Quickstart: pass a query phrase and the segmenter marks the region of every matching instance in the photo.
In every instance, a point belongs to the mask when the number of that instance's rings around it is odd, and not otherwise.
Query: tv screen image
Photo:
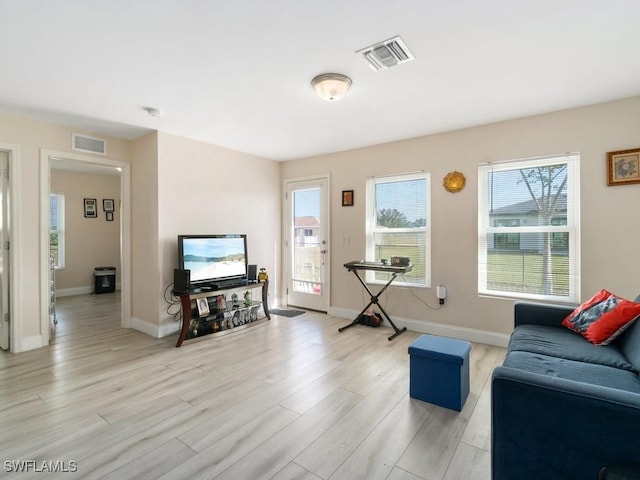
[[[246,235],[180,235],[178,239],[181,268],[190,270],[191,283],[214,283],[218,281],[236,279],[246,279],[247,272]]]

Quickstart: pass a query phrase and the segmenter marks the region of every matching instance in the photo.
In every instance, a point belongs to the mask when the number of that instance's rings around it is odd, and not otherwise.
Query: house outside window
[[[579,154],[569,154],[560,156],[521,160],[479,166],[478,288],[479,294],[504,296],[531,299],[575,302],[579,301],[579,171]]]
[[[53,260],[54,267],[57,269],[63,269],[65,265],[65,223],[64,214],[65,210],[64,199],[64,194],[60,193],[52,193],[50,196],[50,255]]]
[[[425,172],[414,174],[408,174],[369,178],[367,184],[366,260],[372,261],[389,260],[392,256],[408,257],[413,265],[412,271],[401,276],[410,286],[431,287],[431,244],[430,191],[430,174]],[[370,283],[387,283],[388,273],[368,271],[366,279]]]
[[[511,233],[503,232],[503,233],[494,233],[494,249],[520,249],[520,233]],[[505,220],[495,219],[495,227],[516,227],[520,225],[520,219],[510,220]]]

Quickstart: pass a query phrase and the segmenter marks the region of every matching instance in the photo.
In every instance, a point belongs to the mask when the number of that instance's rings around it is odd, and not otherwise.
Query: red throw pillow
[[[582,335],[590,342],[597,345],[607,345],[623,332],[627,328],[640,316],[640,304],[619,297],[603,289],[586,302],[582,304],[563,320],[562,325]]]

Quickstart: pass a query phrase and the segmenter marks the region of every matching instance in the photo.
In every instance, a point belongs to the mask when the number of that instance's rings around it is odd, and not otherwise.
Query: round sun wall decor
[[[462,173],[457,171],[454,171],[449,173],[444,177],[443,182],[443,186],[447,191],[452,193],[456,193],[462,190],[465,186],[466,182],[466,178]]]

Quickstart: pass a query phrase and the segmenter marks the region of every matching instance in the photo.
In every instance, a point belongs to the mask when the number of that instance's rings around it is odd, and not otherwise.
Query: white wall
[[[431,208],[433,233],[432,242],[432,289],[413,289],[414,293],[431,305],[436,306],[435,287],[439,283],[448,287],[448,298],[444,308],[434,311],[424,306],[405,288],[391,288],[382,300],[386,310],[395,318],[405,319],[412,328],[424,331],[446,331],[469,336],[484,332],[491,333],[486,341],[504,342],[512,327],[512,299],[479,297],[477,293],[477,170],[479,163],[580,151],[581,155],[581,244],[582,298],[587,298],[600,289],[607,288],[619,295],[634,298],[640,292],[638,242],[640,231],[637,212],[640,201],[640,185],[608,187],[606,179],[606,152],[640,147],[640,96],[624,100],[423,137],[366,148],[282,163],[282,178],[287,179],[330,171],[332,180],[331,271],[331,305],[334,312],[358,312],[369,299],[363,297],[360,284],[341,266],[348,261],[365,257],[365,183],[368,176],[426,170],[432,174]],[[463,172],[467,178],[467,187],[461,193],[449,194],[442,186],[443,176],[454,170]],[[355,189],[355,207],[340,207],[341,190]],[[341,239],[345,234],[351,237],[350,245],[343,245]]]

